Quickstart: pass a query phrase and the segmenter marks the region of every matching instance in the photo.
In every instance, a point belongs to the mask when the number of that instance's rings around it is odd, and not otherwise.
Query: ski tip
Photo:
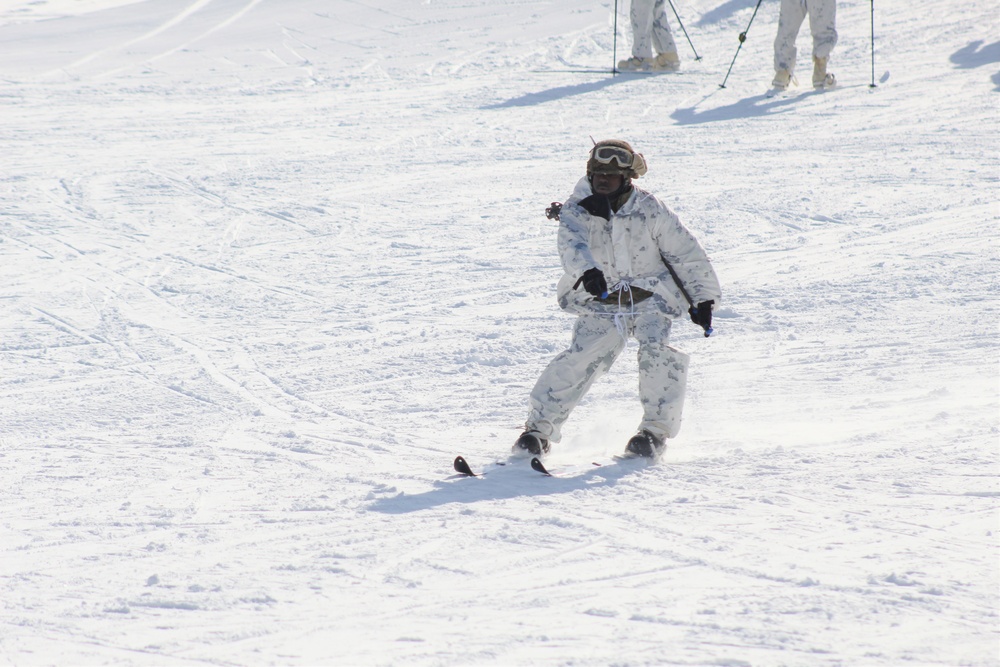
[[[454,461],[453,466],[458,473],[468,476],[477,476],[466,461],[462,456],[457,456]]]
[[[553,476],[545,467],[542,463],[537,457],[532,457],[530,464],[532,469],[543,474],[549,476]]]

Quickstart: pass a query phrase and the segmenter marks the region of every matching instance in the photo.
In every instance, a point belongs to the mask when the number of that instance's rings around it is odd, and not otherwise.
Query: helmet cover
[[[618,174],[628,179],[639,177],[645,174],[647,169],[644,157],[634,151],[629,143],[623,140],[612,140],[597,141],[590,153],[587,165],[587,175],[590,176],[596,173]]]

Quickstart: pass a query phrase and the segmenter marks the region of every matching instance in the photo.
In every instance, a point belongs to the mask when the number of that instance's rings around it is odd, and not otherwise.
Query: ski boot
[[[675,72],[679,70],[680,66],[680,60],[677,52],[665,52],[657,55],[652,64],[653,71],[670,72]]]
[[[654,460],[658,459],[666,449],[666,445],[664,441],[647,430],[642,430],[631,438],[626,445],[625,452],[626,456],[632,457],[636,457],[640,456]]]
[[[525,431],[517,440],[511,449],[514,454],[523,454],[528,453],[534,456],[540,456],[549,452],[549,440],[540,437],[540,435],[532,431]]]
[[[814,57],[813,85],[817,89],[828,89],[836,86],[836,77],[831,73],[827,72],[827,68],[828,58],[824,58]]]
[[[776,71],[775,76],[771,84],[774,89],[782,91],[787,90],[792,80],[792,75],[790,71],[782,69]]]
[[[624,72],[649,70],[655,61],[650,58],[641,58],[633,56],[627,59],[622,60],[618,62],[618,70]]]

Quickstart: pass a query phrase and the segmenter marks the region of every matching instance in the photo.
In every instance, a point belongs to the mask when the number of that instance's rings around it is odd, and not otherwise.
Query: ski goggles
[[[594,148],[592,155],[594,159],[599,163],[604,164],[610,164],[614,161],[621,169],[628,169],[632,168],[634,160],[634,154],[626,149],[616,146],[598,146]]]

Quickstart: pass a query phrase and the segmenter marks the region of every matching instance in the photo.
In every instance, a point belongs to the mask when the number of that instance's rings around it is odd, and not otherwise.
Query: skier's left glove
[[[714,304],[714,300],[700,302],[697,306],[689,307],[689,312],[692,322],[702,327],[705,331],[705,336],[708,337],[712,331],[712,309]]]

